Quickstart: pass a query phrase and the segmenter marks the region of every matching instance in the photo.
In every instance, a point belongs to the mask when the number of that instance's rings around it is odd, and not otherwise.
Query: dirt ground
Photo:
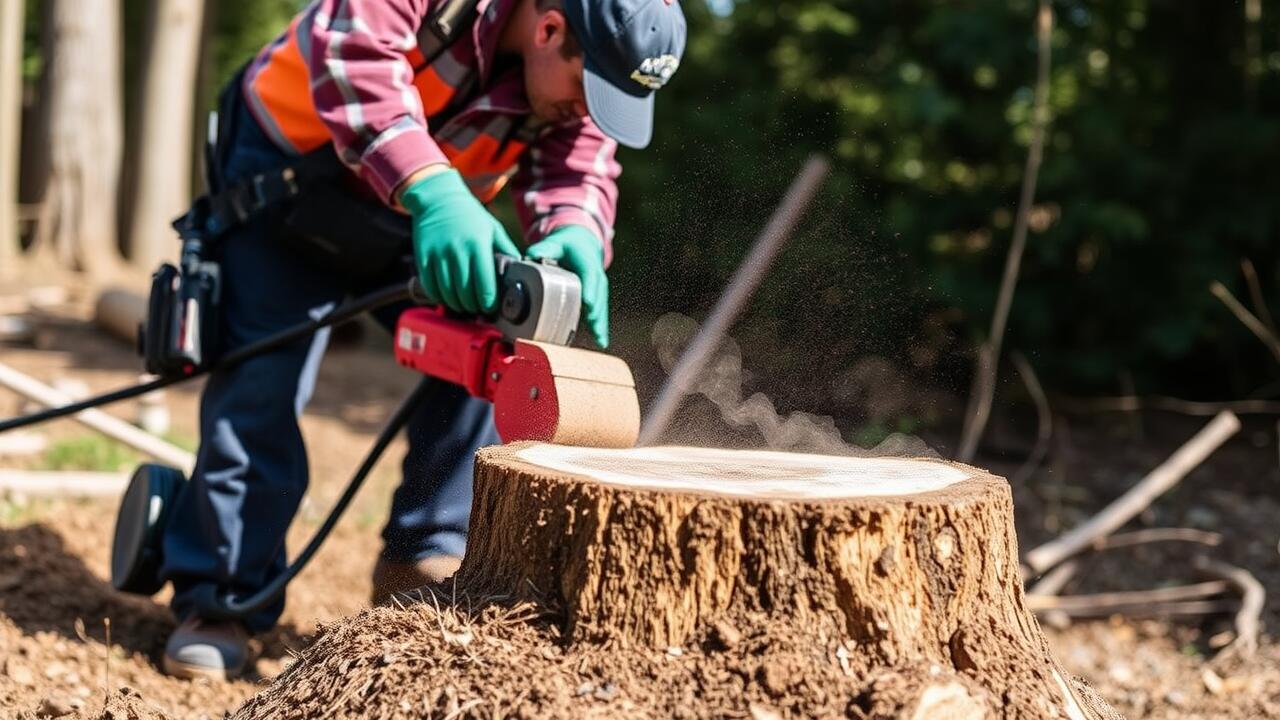
[[[43,716],[216,718],[236,709],[291,663],[323,627],[367,607],[370,574],[402,446],[395,445],[312,564],[291,587],[282,626],[257,642],[260,655],[251,678],[225,685],[173,680],[160,673],[156,663],[172,621],[162,596],[152,599],[116,594],[107,582],[114,500],[58,499],[0,494],[0,716]],[[1220,646],[1230,640],[1231,617],[1100,619],[1045,630],[1066,669],[1086,679],[1128,718],[1280,718],[1280,646],[1268,632],[1252,660],[1214,658]],[[1139,526],[1197,527],[1223,533],[1213,556],[1251,570],[1270,592],[1263,620],[1268,631],[1280,627],[1280,522],[1280,484],[1274,418],[1247,422],[1246,429],[1140,518]],[[1206,419],[1148,415],[1076,418],[1056,444],[1046,467],[1014,490],[1021,547],[1027,549],[1083,519],[1134,482],[1194,432]],[[332,351],[324,362],[317,394],[302,423],[312,458],[313,484],[290,534],[290,548],[296,550],[318,526],[394,402],[414,383],[412,375],[395,367],[375,337],[356,347]],[[134,381],[138,365],[127,345],[86,328],[86,307],[70,306],[44,316],[39,348],[0,346],[0,361],[47,381],[69,376],[85,381],[94,392]],[[1187,547],[1153,546],[1103,553],[1086,561],[1068,593],[1151,587],[1195,580]],[[176,436],[193,438],[198,386],[168,391]],[[603,717],[623,712],[612,693],[593,685],[589,694]],[[74,423],[62,420],[42,430],[53,440],[89,434]],[[0,418],[16,414],[22,405],[12,394],[0,391]],[[31,466],[31,460],[0,457],[0,468]],[[1017,466],[989,461],[992,471],[1012,476]],[[135,409],[126,403],[111,412],[130,419]]]

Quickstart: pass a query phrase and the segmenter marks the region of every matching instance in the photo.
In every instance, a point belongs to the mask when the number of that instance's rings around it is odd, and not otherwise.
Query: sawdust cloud
[[[726,337],[691,389],[691,394],[700,394],[716,406],[725,422],[736,427],[755,428],[762,436],[767,447],[776,450],[862,457],[941,457],[939,453],[917,436],[894,432],[874,447],[866,448],[846,441],[832,417],[797,411],[781,414],[772,400],[761,391],[743,399],[743,370],[741,349],[733,339]],[[694,319],[679,313],[666,313],[653,324],[651,339],[664,371],[670,373],[678,361],[683,350],[697,333],[699,325]]]

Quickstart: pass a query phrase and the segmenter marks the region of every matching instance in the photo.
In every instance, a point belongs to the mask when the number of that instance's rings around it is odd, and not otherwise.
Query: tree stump
[[[548,639],[557,649],[529,651],[518,662],[520,700],[492,666],[475,680],[488,714],[509,694],[516,715],[582,714],[574,698],[550,704],[566,668],[609,667],[597,673],[632,678],[621,690],[634,705],[612,708],[616,716],[716,716],[733,709],[756,715],[766,700],[786,714],[881,718],[1107,718],[1115,715],[1091,690],[1059,669],[1023,596],[1009,487],[1005,481],[975,468],[932,460],[839,457],[691,448],[611,450],[525,444],[483,449],[477,459],[469,547],[451,594],[530,601],[551,614]],[[698,687],[691,711],[675,702],[690,682]],[[676,672],[663,663],[673,657],[689,666]],[[648,693],[636,686],[648,682],[670,688]],[[455,687],[458,675],[440,675],[436,681]],[[318,654],[350,653],[348,648],[331,647]],[[428,591],[437,607],[442,592]]]

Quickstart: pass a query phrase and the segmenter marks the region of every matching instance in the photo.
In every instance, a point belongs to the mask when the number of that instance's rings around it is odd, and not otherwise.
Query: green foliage
[[[298,10],[307,4],[304,0],[217,0],[214,19],[211,80],[215,87],[221,87],[237,70],[283,30]]]
[[[883,353],[917,366],[921,374],[963,385],[969,344],[986,333],[1010,237],[1030,132],[1035,63],[1034,4],[1031,0],[723,1],[685,3],[692,37],[684,66],[658,100],[657,142],[646,152],[626,152],[613,287],[620,307],[635,313],[708,308],[809,151],[826,152],[836,164],[824,194],[736,331],[761,378],[799,378],[798,386],[769,385],[799,402],[806,387],[836,378],[858,353]],[[1028,353],[1049,384],[1061,389],[1113,391],[1126,368],[1137,376],[1141,390],[1196,394],[1247,393],[1275,374],[1266,353],[1206,290],[1214,278],[1243,293],[1238,262],[1252,258],[1272,299],[1280,299],[1279,176],[1272,168],[1280,143],[1280,16],[1268,7],[1257,29],[1258,52],[1247,58],[1244,9],[1237,3],[1121,0],[1105,3],[1055,1],[1050,132],[1007,344]],[[928,337],[923,327],[943,317],[955,341]]]

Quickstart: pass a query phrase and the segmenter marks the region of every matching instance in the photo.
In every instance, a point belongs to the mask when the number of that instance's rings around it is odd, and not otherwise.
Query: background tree
[[[20,129],[22,105],[22,71],[24,16],[25,6],[23,2],[12,0],[0,4],[0,276],[12,273],[18,253],[17,183],[20,153]]]
[[[49,109],[49,183],[40,220],[42,242],[62,266],[100,276],[117,268],[119,257],[116,241],[117,195],[122,143],[120,45],[120,8],[117,0],[51,0],[44,53]]]
[[[130,145],[137,150],[129,155],[135,159],[124,175],[128,180],[122,204],[126,217],[124,225],[130,259],[138,267],[149,270],[162,260],[174,256],[177,248],[169,222],[188,207],[191,197],[192,130],[201,39],[201,27],[204,16],[203,0],[153,0],[149,5],[145,61],[140,69],[141,88]]]

